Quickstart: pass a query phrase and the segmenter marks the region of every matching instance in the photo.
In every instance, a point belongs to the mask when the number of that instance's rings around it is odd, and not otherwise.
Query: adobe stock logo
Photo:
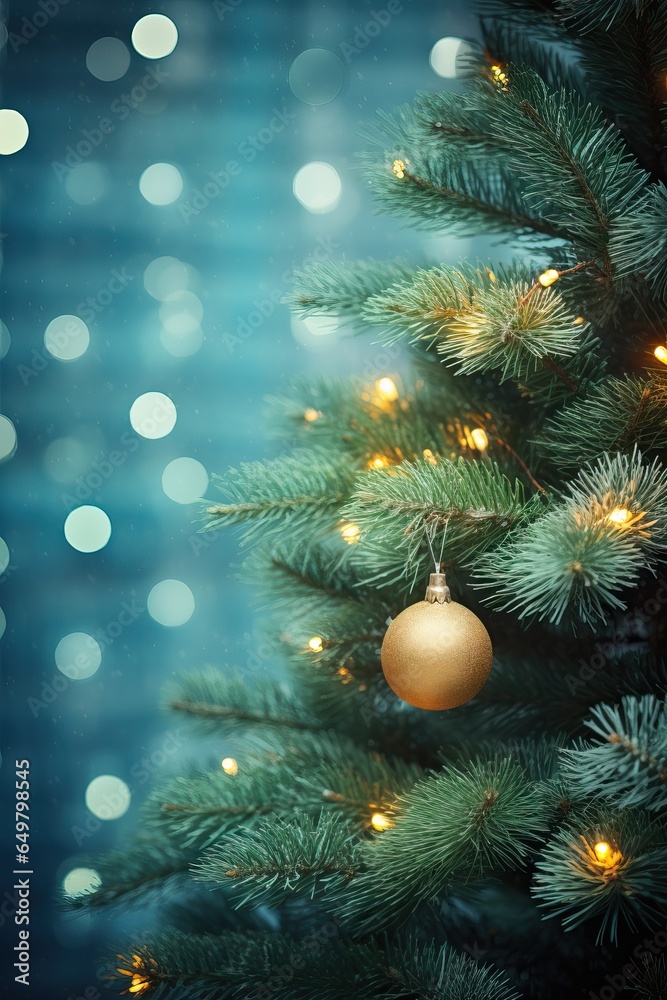
[[[61,7],[67,4],[70,0],[38,0],[37,9],[29,16],[24,16],[21,21],[20,33],[10,32],[8,36],[8,40],[15,54],[19,52],[22,46],[27,45],[59,12]]]

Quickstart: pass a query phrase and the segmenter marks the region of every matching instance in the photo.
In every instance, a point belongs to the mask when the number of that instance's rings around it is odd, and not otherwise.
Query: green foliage
[[[569,995],[600,983],[623,925],[650,924],[667,911],[667,707],[667,666],[656,657],[662,599],[651,579],[667,553],[667,471],[653,454],[667,449],[667,377],[662,370],[638,371],[667,329],[667,156],[667,4],[662,0],[476,0],[484,21],[455,90],[418,94],[411,105],[378,117],[363,164],[380,207],[419,227],[452,235],[506,234],[534,258],[503,264],[332,260],[303,268],[287,301],[299,317],[334,316],[347,331],[368,331],[385,346],[406,342],[416,360],[416,377],[400,376],[397,400],[380,397],[374,372],[354,381],[302,378],[272,400],[267,424],[287,454],[231,470],[219,480],[225,502],[205,505],[206,527],[237,526],[254,551],[244,567],[280,665],[294,671],[294,685],[206,669],[180,679],[167,704],[233,744],[240,768],[234,777],[199,764],[158,786],[144,807],[144,838],[94,865],[103,884],[68,905],[92,908],[177,886],[192,934],[167,933],[131,947],[114,978],[157,1000],[510,1000],[515,982],[530,1000]],[[484,616],[495,644],[492,677],[474,700],[450,712],[423,713],[395,698],[381,675],[380,648],[386,625],[421,589],[443,543],[443,557],[455,598],[475,607],[477,587],[491,606],[514,614]],[[656,1000],[666,992],[664,963],[649,961],[635,982],[635,993]],[[228,932],[230,901],[254,907],[243,935]],[[450,945],[485,953],[509,974],[481,967]],[[339,536],[343,518],[360,528],[348,547]],[[536,279],[548,267],[560,272],[558,283],[545,288]],[[212,905],[200,906],[204,885],[217,887]],[[306,937],[325,910],[336,918]],[[594,853],[601,841],[610,844],[606,859]],[[379,831],[375,811],[389,819]]]
[[[372,324],[383,323],[389,332],[381,339],[389,343],[406,334],[413,339],[421,338],[434,341],[439,352],[458,374],[498,371],[502,381],[509,378],[526,381],[546,357],[564,358],[573,355],[579,348],[585,328],[555,288],[535,287],[537,268],[532,273],[526,265],[517,264],[510,268],[496,267],[483,269],[464,264],[457,268],[441,267],[417,271],[411,281],[390,287],[367,301],[362,315]]]
[[[231,677],[213,668],[185,673],[169,690],[166,701],[169,708],[186,714],[208,729],[218,729],[223,725],[227,734],[237,729],[242,731],[249,726],[284,727],[288,729],[308,729],[317,725],[308,716],[296,695],[273,679],[263,678],[253,685],[239,676]]]
[[[658,461],[644,466],[639,452],[635,449],[631,455],[604,456],[595,464],[582,471],[570,487],[569,496],[520,533],[488,554],[479,565],[477,587],[494,590],[486,601],[504,610],[518,611],[519,618],[534,617],[560,623],[565,614],[587,623],[605,619],[610,609],[626,607],[619,592],[636,584],[641,569],[654,567],[665,551],[667,524],[664,501],[667,494],[667,476]],[[618,511],[624,512],[620,522],[614,519]]]
[[[591,387],[583,398],[572,402],[546,423],[539,442],[541,450],[561,469],[569,471],[577,469],[587,462],[600,458],[604,451],[629,453],[636,447],[644,453],[667,448],[667,376],[661,372],[652,372],[646,377],[627,374],[621,378],[609,377]],[[604,436],[600,435],[600,428],[604,428]]]
[[[358,838],[350,834],[349,827],[337,816],[323,816],[314,822],[309,820],[285,822],[276,817],[267,821],[256,830],[245,831],[243,835],[232,837],[204,852],[201,861],[194,867],[195,877],[203,881],[225,884],[232,881],[239,894],[239,906],[251,902],[255,905],[278,903],[286,892],[312,897],[325,890],[334,891],[355,876],[359,863],[359,849]]]
[[[243,525],[242,537],[245,542],[261,537],[265,540],[274,534],[289,531],[290,535],[303,537],[314,534],[314,522],[320,525],[320,532],[330,528],[335,521],[335,511],[347,497],[355,473],[348,463],[341,463],[338,456],[322,449],[302,450],[270,461],[246,463],[218,478],[217,486],[228,498],[228,503],[204,506],[209,528],[223,525]]]
[[[348,261],[343,259],[326,261],[319,264],[312,263],[294,273],[295,290],[287,296],[285,301],[291,306],[296,315],[302,318],[323,314],[337,317],[346,322],[355,321],[366,301],[385,288],[409,276],[413,268],[403,261]]]
[[[625,17],[629,14],[640,15],[645,8],[649,6],[647,0],[568,0],[563,0],[561,6],[564,14],[569,18],[575,19],[582,30],[596,26],[602,22],[604,27],[608,29],[615,21]]]
[[[342,452],[364,468],[378,456],[392,464],[421,457],[426,448],[438,455],[459,447],[452,421],[474,408],[475,403],[457,385],[449,392],[435,392],[421,382],[407,393],[403,402],[409,405],[409,421],[399,400],[389,403],[381,399],[374,386],[355,380],[345,382],[301,379],[283,395],[271,399],[270,421],[275,435],[302,445],[313,445]],[[318,418],[308,421],[303,415],[311,408]]]
[[[562,749],[564,771],[577,793],[588,798],[612,800],[620,807],[639,807],[658,812],[667,806],[667,705],[651,695],[640,697],[624,697],[620,706],[602,704],[594,707],[587,725],[600,739],[594,745]]]
[[[160,1000],[270,1000],[389,1000],[421,998],[433,1000],[519,1000],[506,975],[483,966],[447,945],[425,945],[414,937],[381,945],[371,943],[359,944],[339,938],[335,923],[328,921],[300,938],[290,934],[254,932],[246,935],[229,932],[197,936],[173,931],[148,937],[145,942],[123,950],[109,972],[116,985],[127,987],[133,980],[140,990],[143,982],[150,985],[149,997]]]
[[[506,90],[495,90],[490,98],[488,89],[479,90],[480,104],[489,109],[491,133],[505,139],[513,173],[524,180],[526,201],[557,231],[573,243],[585,260],[597,260],[605,280],[611,279],[607,244],[610,224],[622,216],[646,185],[646,177],[628,153],[617,131],[605,121],[600,111],[565,89],[553,95],[534,71],[509,65],[509,84]],[[491,117],[491,99],[495,114]]]
[[[667,187],[659,182],[650,188],[642,200],[619,220],[613,232],[609,253],[620,276],[639,276],[648,282],[655,294],[667,302]]]
[[[446,944],[438,947],[433,944],[401,942],[400,946],[394,946],[391,950],[391,970],[400,970],[395,977],[398,981],[390,996],[410,998],[417,996],[426,1000],[469,1000],[518,1000],[519,994],[514,990],[505,974],[480,965],[467,956],[457,952]]]
[[[396,825],[380,834],[364,847],[362,857],[367,868],[354,880],[350,893],[343,897],[336,911],[342,922],[358,935],[399,923],[416,908],[420,901],[431,899],[451,885],[479,878],[497,868],[512,869],[522,866],[530,852],[530,845],[542,838],[547,827],[551,809],[542,788],[528,779],[523,770],[509,758],[494,763],[470,762],[467,767],[446,767],[439,773],[426,778],[398,800],[396,808]]]
[[[639,922],[654,927],[667,906],[667,844],[664,828],[643,812],[626,811],[617,813],[603,812],[599,816],[566,827],[556,834],[545,847],[543,859],[536,864],[533,892],[540,905],[549,911],[549,916],[560,916],[566,929],[574,928],[585,921],[595,919],[599,925],[598,942],[606,937],[613,941],[617,939],[619,923],[624,921],[634,930]],[[599,861],[594,847],[600,843],[609,844],[606,861]]]
[[[424,578],[428,561],[427,535],[434,538],[434,548],[438,548],[446,524],[445,562],[457,561],[469,566],[484,549],[504,538],[509,529],[526,525],[541,512],[539,497],[526,499],[521,482],[510,483],[494,462],[440,459],[435,465],[425,461],[404,464],[389,470],[380,470],[360,479],[343,514],[361,528],[361,542],[354,548],[353,557],[365,568],[368,579],[389,584],[408,576],[414,586],[418,578]]]
[[[174,845],[163,839],[144,835],[131,844],[102,856],[82,858],[82,863],[92,865],[100,878],[100,884],[94,889],[84,894],[70,895],[63,893],[60,899],[71,909],[96,909],[118,903],[137,902],[146,903],[152,894],[165,890],[172,880],[187,875],[189,862],[188,857]]]
[[[239,825],[249,829],[258,824],[267,813],[283,814],[293,812],[299,804],[299,789],[275,766],[249,769],[244,767],[238,775],[230,776],[221,770],[183,775],[169,781],[152,792],[146,807],[147,823],[167,834],[183,850],[205,848]]]
[[[629,988],[634,993],[635,997],[642,997],[648,1000],[662,1000],[667,994],[667,960],[664,955],[656,956],[646,952],[642,957],[639,967],[630,977]]]

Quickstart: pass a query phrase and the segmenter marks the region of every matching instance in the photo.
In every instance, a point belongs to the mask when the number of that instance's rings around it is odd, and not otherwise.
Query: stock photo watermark
[[[234,177],[239,177],[245,166],[253,162],[259,153],[271,144],[276,137],[284,131],[286,127],[297,120],[297,115],[290,112],[284,106],[282,111],[274,107],[270,121],[255,134],[247,136],[236,145],[236,152],[243,162],[233,159],[229,160],[222,170],[208,172],[208,180],[200,187],[195,187],[187,200],[179,205],[179,212],[184,222],[188,225],[192,219],[197,217],[215,200],[221,197],[230,185]]]
[[[109,104],[107,115],[100,117],[94,127],[80,129],[80,138],[66,146],[62,161],[52,160],[51,167],[58,181],[64,181],[75,167],[80,166],[107,137],[116,131],[119,122],[126,120],[147,98],[155,90],[169,78],[169,73],[158,64],[147,68],[146,72],[131,88],[128,92],[124,92]]]

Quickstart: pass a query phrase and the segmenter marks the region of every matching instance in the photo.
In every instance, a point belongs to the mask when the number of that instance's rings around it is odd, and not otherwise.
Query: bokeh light
[[[4,415],[0,413],[0,462],[4,462],[13,456],[17,447],[17,435],[14,425],[10,419]]]
[[[10,563],[10,554],[9,549],[4,539],[0,537],[0,575],[4,574]]]
[[[288,77],[289,85],[295,97],[304,103],[314,106],[319,106],[330,102],[338,95],[343,85],[345,74],[344,66],[340,58],[331,51],[321,48],[312,48],[304,51],[292,62]]]
[[[189,285],[189,270],[187,265],[179,259],[169,256],[162,256],[151,261],[145,269],[143,279],[145,290],[154,298],[158,300],[164,300],[175,292],[187,290]]]
[[[98,669],[101,664],[102,658],[101,647],[93,637],[86,633],[80,632],[74,632],[63,637],[57,644],[54,656],[57,668],[67,677],[74,680],[81,680],[92,676]]]
[[[165,327],[175,333],[184,333],[198,325],[203,317],[203,306],[197,295],[186,289],[169,293],[164,299],[159,310],[160,319]]]
[[[166,328],[162,328],[160,335],[160,340],[165,350],[173,356],[179,358],[188,357],[196,353],[202,345],[204,340],[203,330],[196,324],[183,333],[175,332]]]
[[[140,191],[145,200],[154,205],[161,206],[171,204],[178,199],[183,189],[183,179],[179,169],[172,164],[160,162],[153,164],[144,170],[140,178],[139,185]]]
[[[168,56],[174,49],[178,41],[178,31],[173,21],[165,15],[159,14],[150,14],[141,18],[134,26],[131,37],[132,44],[138,53],[148,59],[159,59]]]
[[[46,475],[55,482],[64,483],[71,483],[80,475],[90,468],[94,456],[91,450],[75,437],[62,437],[54,440],[47,448],[43,457],[43,464]]]
[[[87,787],[85,794],[85,803],[88,809],[98,818],[102,820],[113,820],[121,817],[126,813],[131,801],[131,792],[126,783],[118,777],[111,775],[100,775],[91,781]]]
[[[171,461],[164,470],[162,477],[162,485],[164,493],[171,499],[180,504],[190,504],[202,498],[208,488],[209,482],[208,473],[202,464],[194,459],[187,457],[180,457]]]
[[[133,403],[130,410],[130,422],[134,430],[143,437],[149,439],[159,439],[169,434],[173,429],[176,423],[177,415],[176,407],[171,399],[163,393],[154,391],[142,394]]]
[[[118,38],[108,36],[99,39],[90,46],[86,55],[86,66],[89,72],[100,81],[108,82],[117,80],[124,76],[130,65],[131,57],[127,46]]]
[[[454,80],[461,72],[461,59],[472,52],[472,45],[457,37],[447,36],[437,41],[431,50],[429,60],[431,67],[438,76]]]
[[[319,161],[313,161],[303,166],[294,177],[293,186],[293,192],[298,201],[309,211],[315,214],[327,213],[335,209],[339,202],[342,190],[341,182],[338,174],[334,167],[327,163]]]
[[[112,529],[110,520],[106,513],[100,508],[92,505],[84,505],[71,511],[65,520],[64,531],[66,539],[71,546],[78,551],[85,553],[91,553],[97,551],[106,546],[110,538]]]
[[[0,639],[4,635],[6,628],[6,617],[4,611],[0,607]]]
[[[74,315],[65,314],[55,318],[48,324],[44,336],[44,343],[47,350],[54,358],[63,361],[70,361],[81,357],[86,351],[90,342],[90,336],[88,328],[82,319]]]
[[[0,320],[0,359],[5,357],[9,350],[11,345],[11,338],[10,333],[5,323]]]
[[[191,619],[195,609],[195,601],[193,593],[184,582],[174,579],[166,579],[155,585],[151,590],[147,599],[147,606],[150,616],[161,625],[172,627],[181,626]]]
[[[65,189],[69,197],[76,203],[82,205],[91,205],[100,200],[106,193],[110,185],[110,175],[107,169],[99,163],[93,162],[85,162],[76,165],[69,171],[65,179]]]
[[[63,879],[62,886],[65,893],[70,896],[79,896],[87,894],[94,891],[102,882],[100,875],[95,869],[84,867],[78,867],[71,870]]]
[[[12,109],[0,109],[0,155],[10,155],[22,149],[26,144],[29,134],[28,123],[22,114]]]

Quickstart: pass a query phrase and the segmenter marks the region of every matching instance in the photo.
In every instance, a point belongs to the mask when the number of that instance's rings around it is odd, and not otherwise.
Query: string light
[[[371,824],[374,829],[379,832],[383,831],[394,825],[389,818],[384,814],[380,812],[375,812],[371,818]]]
[[[631,511],[626,508],[619,508],[614,509],[608,514],[607,519],[612,523],[620,526],[626,523],[631,519],[632,515]]]
[[[131,971],[134,969],[140,969],[144,966],[140,955],[133,954],[132,959],[132,969],[127,969],[119,967],[117,970],[120,974],[133,977],[131,983],[128,988],[128,992],[134,994],[141,992],[151,986],[150,979],[144,974]],[[151,965],[158,966],[154,959],[150,959]],[[117,956],[122,959],[122,955]]]
[[[381,455],[377,455],[370,459],[367,464],[369,469],[381,469],[389,465],[388,461],[385,457]]]
[[[438,464],[435,456],[431,449],[425,448],[422,453],[425,460],[430,464],[434,466]]]
[[[343,521],[340,529],[343,540],[348,544],[354,544],[359,541],[360,531],[359,526],[355,524]]]
[[[620,851],[616,850],[606,841],[599,841],[594,846],[593,850],[596,859],[599,864],[608,869],[617,865],[622,859],[622,855]]]
[[[475,446],[478,450],[483,451],[488,447],[488,438],[486,432],[481,428],[473,428],[471,432],[471,437]]]
[[[392,166],[392,172],[397,178],[402,179],[405,177],[405,162],[400,159],[395,159]]]
[[[318,636],[313,636],[308,642],[308,646],[311,651],[316,652],[321,652],[323,648],[324,643],[322,637]]]
[[[315,421],[320,418],[321,415],[319,411],[309,406],[304,413],[304,420],[310,423]]]
[[[654,351],[654,355],[657,360],[666,365],[667,365],[667,348],[662,345],[658,345]]]
[[[539,275],[538,280],[539,284],[543,287],[548,287],[555,283],[559,279],[560,275],[558,271],[553,268],[549,268]]]
[[[494,81],[504,87],[507,83],[508,79],[506,73],[503,71],[501,66],[496,64],[491,66],[491,72],[494,78]]]
[[[578,326],[582,325],[585,323],[585,319],[583,316],[579,316],[573,321],[573,325]]]
[[[231,757],[227,757],[222,760],[221,765],[222,769],[226,774],[231,775],[236,775],[239,769],[237,761]]]
[[[386,402],[393,402],[398,399],[399,393],[394,381],[388,377],[383,377],[374,384],[377,391],[383,398]]]

